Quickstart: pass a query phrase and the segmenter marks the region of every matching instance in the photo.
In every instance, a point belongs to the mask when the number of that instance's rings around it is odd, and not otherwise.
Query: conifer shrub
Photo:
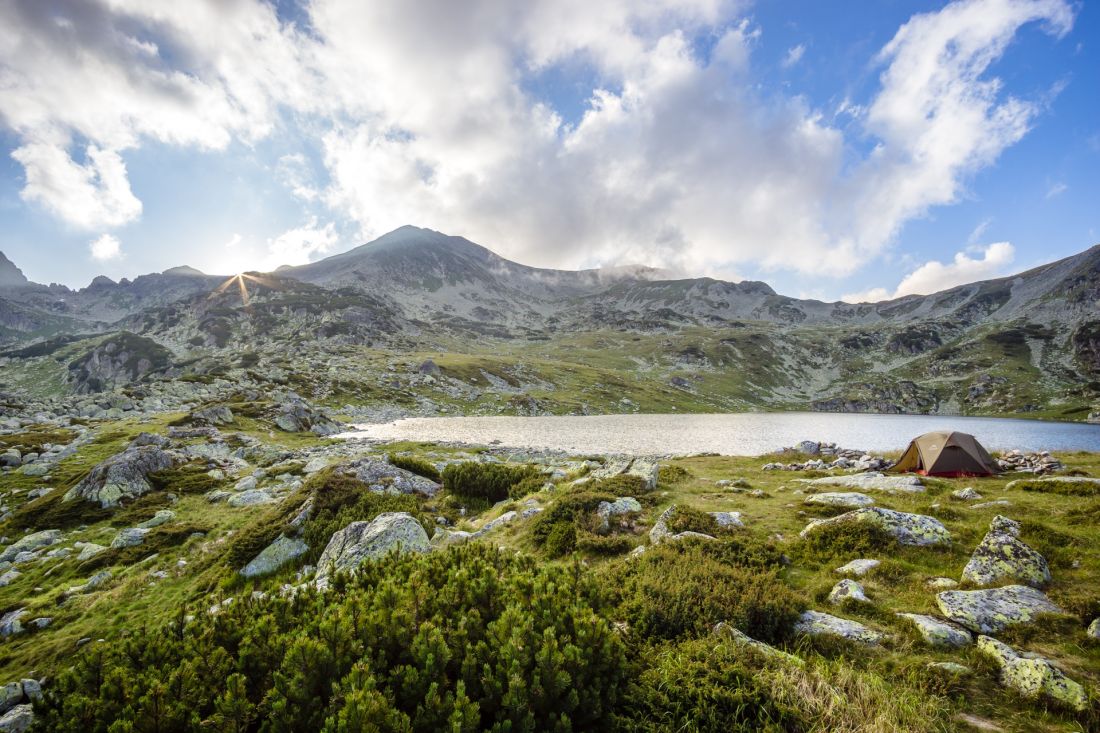
[[[574,539],[578,528],[591,531],[594,527],[594,513],[601,501],[613,501],[615,497],[608,494],[581,490],[564,493],[533,521],[532,536],[536,544],[548,552],[547,545],[552,534],[556,532],[558,537],[568,537],[570,532],[558,527],[572,526]],[[560,548],[558,539],[553,547]],[[555,553],[550,556],[559,557],[561,553]]]
[[[512,487],[526,479],[539,476],[538,470],[531,466],[514,466],[502,464],[469,461],[447,465],[442,474],[443,486],[447,491],[464,498],[485,500],[491,502],[497,502],[509,498]]]
[[[576,549],[577,539],[577,531],[575,525],[570,522],[561,522],[553,524],[543,543],[543,549],[550,558],[559,558],[572,552]]]
[[[684,505],[677,505],[676,509],[667,522],[669,531],[675,534],[687,531],[691,531],[713,536],[719,534],[722,530],[716,519],[711,515],[698,509]]]
[[[864,522],[849,522],[821,526],[811,532],[798,543],[795,550],[804,561],[817,563],[842,558],[868,557],[875,553],[880,553],[897,545],[896,540],[883,528],[875,524]]]
[[[415,456],[391,454],[387,457],[389,463],[394,466],[400,468],[438,483],[442,483],[442,476],[438,469],[429,461]]]
[[[621,474],[616,476],[598,480],[589,486],[590,490],[611,495],[615,497],[631,497],[638,498],[652,492],[647,488],[645,479],[639,476],[627,474]]]
[[[619,555],[632,550],[635,545],[635,540],[629,535],[621,534],[599,535],[584,531],[576,536],[576,549],[583,553],[592,555],[609,556]]]

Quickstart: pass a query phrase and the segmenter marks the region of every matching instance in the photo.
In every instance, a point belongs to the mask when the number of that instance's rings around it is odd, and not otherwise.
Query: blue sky
[[[704,0],[609,0],[596,8],[576,0],[357,3],[350,0],[201,2],[153,12],[139,4],[18,0],[0,7],[0,248],[35,281],[82,286],[99,273],[118,279],[186,263],[217,274],[318,260],[408,223],[461,234],[521,263],[570,268],[642,262],[690,275],[763,279],[785,294],[828,299],[873,299],[930,291],[1023,269],[1080,251],[1100,241],[1100,10],[1064,0],[969,0],[953,3],[887,1],[862,4]]]

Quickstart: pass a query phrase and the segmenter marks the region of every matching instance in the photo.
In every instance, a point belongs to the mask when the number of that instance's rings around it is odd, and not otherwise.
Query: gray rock
[[[872,497],[856,492],[826,492],[808,496],[804,501],[804,504],[834,507],[853,508],[859,508],[874,505],[875,501]]]
[[[972,505],[968,508],[973,509],[983,509],[1007,507],[1012,506],[1012,502],[1007,500],[997,500],[993,501],[987,502]]]
[[[604,533],[610,531],[610,518],[642,512],[642,506],[634,497],[620,497],[611,502],[603,501],[598,504],[596,515],[599,522],[597,532]]]
[[[929,646],[944,648],[960,648],[973,643],[973,638],[970,632],[955,624],[933,617],[925,615],[908,613],[898,613],[897,615],[910,621],[914,624],[924,640]]]
[[[322,437],[336,434],[345,431],[348,427],[333,420],[322,411],[316,408],[299,398],[293,398],[278,406],[277,413],[274,421],[277,427],[286,432],[310,432]]]
[[[61,540],[62,534],[60,530],[52,529],[36,532],[26,535],[4,549],[0,554],[0,561],[12,561],[22,553],[35,551],[56,544]]]
[[[720,527],[727,528],[741,528],[745,526],[740,512],[718,511],[708,513],[717,520],[716,521]]]
[[[14,707],[0,717],[0,733],[25,733],[29,730],[33,723],[34,717],[32,705],[28,704],[22,704]]]
[[[736,628],[724,622],[719,622],[713,629],[714,634],[738,645],[752,649],[768,657],[790,663],[796,666],[803,666],[804,662],[801,658],[775,648],[770,645],[752,638],[742,632]]]
[[[451,530],[443,528],[437,528],[431,539],[430,544],[433,549],[438,549],[460,544],[467,542],[474,538],[475,534],[470,532],[458,530]]]
[[[952,589],[958,587],[959,582],[951,578],[941,577],[935,577],[930,579],[925,583],[931,589],[939,591]]]
[[[673,504],[666,509],[658,518],[649,532],[649,539],[652,544],[658,544],[672,535],[667,524],[674,514],[677,506]]]
[[[196,410],[191,412],[190,416],[193,423],[199,425],[203,425],[214,426],[231,424],[234,420],[234,416],[229,406],[219,405]]]
[[[1051,581],[1051,573],[1047,562],[1042,555],[1018,539],[1021,526],[1016,522],[999,515],[992,520],[989,531],[974,551],[962,573],[962,580],[982,587],[1010,581],[1016,581],[1039,588],[1044,587]]]
[[[43,462],[36,462],[36,463],[25,465],[20,469],[20,473],[28,477],[41,477],[47,475],[52,467],[48,464]]]
[[[22,618],[26,615],[25,609],[21,608],[9,612],[0,617],[0,637],[9,637],[21,633],[23,630]]]
[[[36,700],[41,698],[42,694],[41,686],[37,679],[21,679],[24,695],[30,700]]]
[[[669,535],[666,539],[667,541],[674,542],[692,539],[697,540],[714,541],[717,539],[710,535],[694,531],[685,531],[675,534]]]
[[[932,662],[927,664],[928,669],[938,670],[954,676],[961,676],[970,675],[972,672],[971,668],[961,664],[953,662]]]
[[[243,507],[260,505],[273,503],[277,500],[267,489],[253,489],[230,495],[227,502],[230,507],[238,508]]]
[[[499,527],[510,523],[517,518],[518,512],[513,510],[504,513],[488,522],[473,534],[476,536],[480,536],[492,531]]]
[[[831,476],[810,480],[809,484],[815,486],[840,486],[865,491],[883,491],[889,493],[919,493],[924,492],[925,488],[918,477],[909,475],[895,476],[886,476],[880,473],[863,473],[838,476]]]
[[[138,525],[139,528],[151,529],[162,525],[174,519],[176,514],[170,510],[157,510],[153,517]]]
[[[96,465],[84,479],[65,494],[64,501],[81,500],[97,502],[104,508],[117,507],[121,499],[132,499],[147,493],[152,488],[148,480],[149,474],[174,467],[182,460],[179,456],[155,446],[139,446],[130,448]]]
[[[834,570],[833,572],[844,575],[859,576],[863,576],[871,570],[881,564],[881,561],[874,559],[856,559]]]
[[[967,487],[967,488],[956,490],[951,493],[952,498],[965,501],[978,500],[983,498],[981,494],[971,487]]]
[[[121,529],[112,540],[110,547],[113,549],[121,549],[140,545],[144,543],[145,536],[149,533],[149,529],[138,527]]]
[[[833,587],[828,596],[828,601],[834,605],[840,605],[848,600],[852,600],[862,602],[870,602],[867,597],[861,584],[851,579],[845,579],[840,581]]]
[[[919,546],[942,545],[949,544],[951,540],[949,532],[939,520],[927,516],[900,512],[879,507],[865,507],[831,518],[811,521],[800,534],[803,538],[824,527],[838,525],[867,523],[875,525],[881,528],[903,545]]]
[[[24,690],[21,682],[11,682],[4,685],[0,686],[0,713],[5,713],[16,705],[22,702],[24,695]]]
[[[383,513],[370,522],[353,522],[333,535],[318,562],[316,583],[319,588],[327,588],[332,575],[342,571],[352,571],[366,560],[383,556],[392,551],[409,552],[426,552],[430,549],[427,535],[422,526],[410,514],[403,512]]]
[[[1039,590],[1023,585],[1011,585],[1006,587],[966,591],[952,590],[939,593],[936,597],[937,605],[945,617],[972,631],[985,634],[998,633],[1012,626],[1030,623],[1041,613],[1062,613],[1061,609],[1052,602]]]
[[[308,552],[309,548],[308,544],[301,540],[280,535],[243,568],[239,571],[242,576],[249,578],[268,574]]]
[[[1034,655],[1024,655],[1017,652],[1011,647],[984,634],[978,638],[977,649],[1000,666],[1000,683],[1028,698],[1045,697],[1078,711],[1084,711],[1088,706],[1088,695],[1080,684],[1070,679],[1050,660]]]
[[[805,611],[794,626],[794,632],[810,636],[833,636],[868,645],[877,645],[884,639],[884,635],[860,623],[815,611]]]
[[[418,494],[429,498],[433,497],[441,490],[441,486],[431,480],[395,466],[385,461],[367,457],[341,466],[337,470],[366,484],[370,490],[377,493],[400,494]]]
[[[255,490],[257,487],[257,481],[256,477],[250,475],[238,480],[233,487],[235,491],[242,492]]]
[[[1094,639],[1100,639],[1100,616],[1091,622],[1087,629],[1088,636]]]
[[[6,587],[16,580],[21,574],[18,570],[11,569],[0,575],[0,587]]]
[[[107,550],[108,548],[95,543],[78,543],[80,545],[80,553],[77,558],[78,562],[83,562]]]

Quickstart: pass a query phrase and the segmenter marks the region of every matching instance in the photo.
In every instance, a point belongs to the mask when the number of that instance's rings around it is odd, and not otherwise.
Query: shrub
[[[669,530],[674,534],[687,531],[691,531],[714,536],[720,533],[722,529],[715,518],[706,512],[685,505],[677,505],[676,510],[667,522]]]
[[[864,522],[849,522],[822,526],[809,533],[797,546],[797,551],[801,558],[810,562],[820,562],[840,558],[866,557],[884,551],[897,545],[896,541],[886,530],[875,524]]]
[[[1047,481],[1040,479],[1019,479],[1014,488],[1029,492],[1048,493],[1069,496],[1093,496],[1100,495],[1100,486],[1084,482],[1080,483]]]
[[[389,454],[387,458],[390,464],[438,483],[442,482],[442,476],[436,467],[430,462],[424,459],[413,456]]]
[[[203,494],[215,489],[221,485],[221,481],[208,475],[206,467],[200,464],[188,464],[178,467],[155,472],[149,475],[149,482],[153,489],[167,491],[182,495],[191,494]]]
[[[512,466],[501,464],[468,462],[447,465],[442,474],[443,485],[446,490],[458,496],[495,502],[509,498],[511,488],[525,479],[539,475],[536,468],[529,466]]]
[[[773,642],[787,638],[804,605],[804,600],[786,584],[777,571],[731,565],[716,559],[704,547],[712,542],[684,540],[672,546],[657,546],[630,563],[610,585],[619,593],[620,612],[634,631],[644,637],[675,639],[708,633],[719,621],[725,621],[756,639]]]
[[[536,545],[544,546],[555,528],[560,525],[575,527],[579,524],[585,529],[594,529],[587,524],[601,501],[611,501],[616,497],[606,494],[582,491],[564,494],[536,518],[531,532]]]
[[[596,492],[609,494],[615,497],[638,497],[649,493],[645,479],[639,476],[627,474],[619,475],[599,480],[589,485],[589,489]]]
[[[634,548],[634,540],[628,535],[613,535],[603,536],[585,532],[576,538],[576,549],[582,552],[594,555],[612,556],[621,554]]]
[[[692,477],[692,473],[680,466],[672,465],[663,465],[658,467],[658,484],[665,486],[672,486],[680,483]]]
[[[571,523],[560,522],[552,526],[543,544],[543,548],[547,555],[553,558],[560,557],[570,553],[575,549],[577,541],[577,534],[576,527]]]

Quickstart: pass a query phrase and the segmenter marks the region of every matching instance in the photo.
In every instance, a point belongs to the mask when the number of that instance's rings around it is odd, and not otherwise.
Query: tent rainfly
[[[905,452],[891,471],[896,472],[915,472],[922,475],[948,477],[975,476],[989,476],[1000,472],[997,463],[973,435],[952,431],[929,432],[912,440]]]

